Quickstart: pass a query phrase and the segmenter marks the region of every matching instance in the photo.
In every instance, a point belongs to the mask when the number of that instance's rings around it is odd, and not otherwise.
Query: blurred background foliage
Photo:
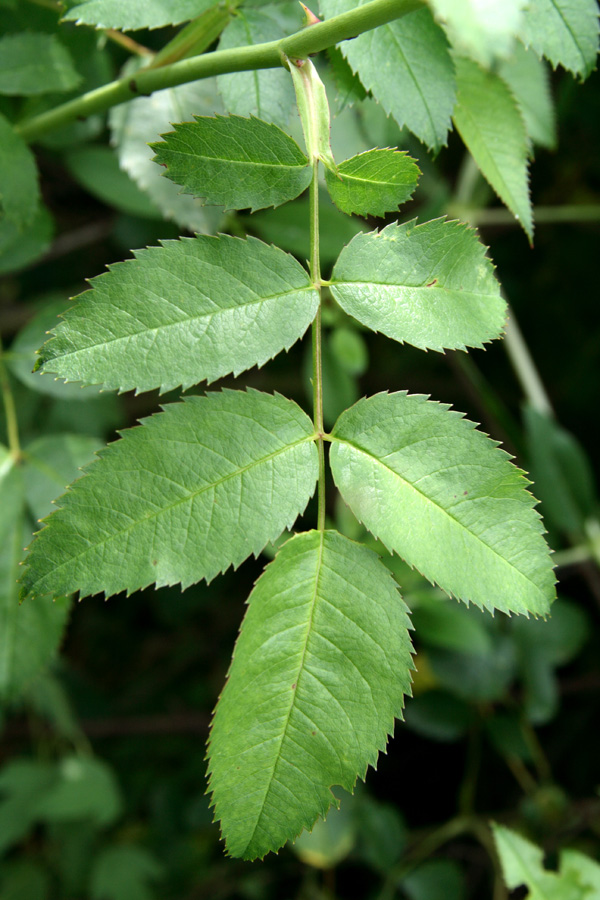
[[[492,344],[486,352],[425,354],[362,330],[330,301],[324,309],[325,425],[359,397],[390,389],[432,394],[476,420],[531,472],[558,566],[559,597],[549,622],[481,613],[452,602],[370,539],[332,490],[329,513],[342,533],[371,543],[385,558],[403,589],[415,626],[414,696],[376,772],[308,835],[259,864],[224,859],[205,793],[204,747],[210,715],[224,680],[245,601],[262,563],[251,560],[207,586],[146,591],[125,597],[57,601],[51,612],[15,607],[9,544],[17,520],[23,540],[101,443],[157,408],[158,396],[110,395],[32,374],[36,351],[58,315],[91,277],[137,248],[195,230],[254,234],[305,259],[309,255],[307,199],[251,216],[201,208],[155,172],[145,143],[192,113],[219,111],[219,85],[212,79],[123,106],[51,133],[36,146],[43,200],[28,231],[18,239],[0,227],[0,328],[4,349],[4,378],[14,398],[25,459],[21,469],[26,507],[13,506],[5,490],[0,517],[0,651],[17,654],[0,670],[0,900],[194,900],[349,897],[460,900],[507,897],[487,823],[491,819],[512,827],[549,851],[549,865],[563,845],[600,858],[599,742],[600,700],[600,533],[596,487],[600,323],[598,309],[598,211],[600,204],[600,83],[597,72],[582,86],[561,70],[550,77],[557,124],[548,118],[531,172],[532,198],[539,215],[534,249],[476,174],[455,132],[435,159],[364,93],[335,51],[319,60],[334,112],[332,144],[340,159],[377,145],[407,148],[423,170],[422,184],[401,218],[459,214],[479,224],[526,344]],[[79,77],[56,93],[0,98],[0,112],[14,120],[114,78],[130,55],[119,43],[89,29],[60,25],[60,39]],[[243,380],[261,390],[283,392],[310,409],[310,348],[308,339]],[[0,34],[57,31],[54,4],[9,3],[0,1]],[[322,229],[323,274],[355,231],[380,224],[345,217],[323,196]],[[156,50],[175,32],[161,30],[135,33],[138,43]],[[523,359],[533,359],[544,388],[540,396],[523,372]],[[589,221],[578,219],[576,206],[586,206]],[[48,660],[64,629],[60,654]],[[285,21],[289,5],[281,4],[276,13]],[[1,417],[0,442],[9,443]]]

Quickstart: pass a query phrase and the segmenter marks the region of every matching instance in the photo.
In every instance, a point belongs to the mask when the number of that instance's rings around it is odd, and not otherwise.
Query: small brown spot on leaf
[[[292,686],[292,690],[296,689],[296,683],[293,683]]]
[[[437,279],[438,278],[434,279],[430,282],[425,285],[428,287],[434,286],[437,282]]]

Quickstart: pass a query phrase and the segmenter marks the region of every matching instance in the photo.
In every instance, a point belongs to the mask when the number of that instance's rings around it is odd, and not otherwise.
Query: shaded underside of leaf
[[[381,394],[362,400],[341,415],[333,431],[330,461],[336,485],[357,518],[376,536],[431,581],[462,600],[490,610],[546,615],[555,594],[552,566],[541,523],[523,473],[509,462],[507,454],[459,413],[419,395]]]
[[[191,397],[144,421],[142,425],[125,431],[121,439],[109,446],[59,501],[60,506],[34,541],[23,580],[23,595],[44,592],[93,594],[105,591],[106,597],[123,590],[130,592],[153,583],[159,586],[181,583],[184,588],[204,578],[209,581],[231,565],[237,566],[291,526],[313,493],[317,476],[317,458],[312,422],[296,404],[278,395],[227,390],[204,397]]]
[[[485,257],[485,247],[479,242],[475,231],[460,222],[438,219],[416,226],[414,221],[401,225],[392,223],[381,231],[357,235],[342,251],[333,271],[331,289],[336,300],[345,311],[368,327],[401,342],[407,342],[422,349],[464,349],[468,346],[480,346],[502,334],[506,319],[506,309],[490,260]]]
[[[520,222],[531,242],[533,238],[533,217],[529,192],[527,158],[528,154],[527,135],[524,122],[516,101],[505,82],[496,74],[485,71],[475,63],[467,58],[460,57],[455,59],[457,75],[457,103],[453,114],[454,122],[465,144],[484,176],[501,199]]]
[[[203,380],[212,381],[231,372],[237,373],[254,365],[260,365],[301,338],[316,314],[319,299],[305,269],[288,253],[251,237],[245,240],[224,235],[217,237],[198,235],[136,252],[136,259],[119,263],[91,282],[93,289],[80,296],[79,303],[65,314],[65,322],[57,327],[56,336],[42,348],[39,366],[67,380],[98,384],[117,390],[168,390],[180,385],[186,388]]]
[[[254,210],[279,205],[296,197],[308,187],[313,176],[305,155],[295,141],[275,125],[252,117],[228,116],[204,117],[196,116],[195,121],[176,124],[173,132],[163,135],[164,141],[151,145],[156,154],[155,161],[166,167],[166,177],[183,187],[185,192],[203,199],[205,203],[222,205],[234,209],[250,208]]]
[[[455,98],[455,86],[454,69],[443,30],[437,25],[428,9],[420,9],[392,22],[362,34],[355,39],[341,44],[341,49],[366,89],[372,93],[388,114],[392,114],[400,126],[405,126],[436,152],[445,144]],[[328,18],[353,9],[358,5],[352,0],[321,0],[321,6]]]
[[[196,17],[215,4],[215,0],[126,0],[89,0],[74,6],[64,14],[64,19],[105,29],[135,30],[145,28],[153,29],[169,25],[177,25]]]
[[[335,802],[330,786],[339,784],[349,791],[377,758],[392,731],[394,718],[401,715],[403,697],[410,689],[411,647],[407,612],[391,575],[374,553],[333,531],[312,532],[296,536],[286,543],[258,581],[252,593],[227,682],[215,713],[209,744],[210,787],[229,853],[249,859],[263,856],[307,828]]]
[[[261,69],[250,72],[239,72],[218,76],[217,83],[227,111],[240,116],[255,116],[263,120],[275,123],[283,128],[287,127],[294,104],[294,90],[289,74],[283,67],[276,69]],[[278,40],[284,37],[286,32],[274,16],[268,13],[273,7],[267,6],[261,9],[241,9],[224,30],[219,45],[220,50]]]
[[[556,144],[556,119],[550,86],[549,70],[545,61],[538,58],[533,50],[528,50],[519,42],[511,57],[500,64],[498,72],[513,93],[523,117],[528,136],[532,141],[551,150]]]
[[[584,78],[588,76],[595,67],[598,50],[598,6],[596,0],[530,0],[524,16],[524,38],[526,45],[530,45],[540,56],[545,56],[555,68],[559,65]]]
[[[344,212],[348,214],[383,216],[388,212],[396,211],[399,206],[410,198],[416,187],[420,172],[414,160],[405,153],[388,149],[373,149],[346,160],[339,164],[335,172],[325,168],[325,178],[329,192],[335,204]]]

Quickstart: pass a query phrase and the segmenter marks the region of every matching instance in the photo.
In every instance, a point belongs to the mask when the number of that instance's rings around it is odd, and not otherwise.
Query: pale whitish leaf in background
[[[453,116],[457,130],[482,173],[501,199],[520,222],[531,243],[533,239],[533,217],[529,192],[527,160],[528,156],[528,141],[524,121],[515,99],[505,82],[496,74],[484,71],[477,63],[463,57],[455,59],[457,75],[457,102]]]
[[[42,33],[26,32],[19,34],[11,34],[0,38],[0,94],[17,95],[35,95],[47,93],[70,91],[80,83],[81,77],[74,68],[69,52],[54,35]]]
[[[177,25],[196,17],[206,10],[215,5],[215,0],[126,0],[86,0],[88,1],[75,6],[66,12],[64,19],[68,21],[75,21],[79,24],[93,25],[99,28],[110,28],[122,30],[133,30],[145,28],[156,28],[168,25]]]
[[[19,564],[23,556],[23,548],[30,539],[31,531],[27,523],[24,488],[28,472],[16,467],[8,450],[0,445],[0,699],[7,701],[18,699],[29,683],[52,658],[56,652],[64,631],[70,605],[66,597],[60,597],[54,602],[47,596],[38,597],[27,603],[19,605],[17,579],[20,573]]]
[[[415,161],[404,152],[400,152],[389,149],[373,149],[343,161],[337,166],[336,171],[325,169],[325,178],[330,195],[337,206],[344,212],[348,214],[383,216],[388,212],[396,211],[401,204],[407,201],[415,190],[420,173]]]
[[[407,611],[391,575],[375,553],[333,531],[311,532],[292,537],[282,548],[257,583],[251,595],[229,676],[215,713],[209,744],[210,789],[230,855],[251,859],[263,856],[314,823],[336,800],[330,789],[334,784],[350,790],[384,748],[403,707],[403,697],[410,689],[411,649]]]
[[[14,130],[9,121],[0,113],[0,220],[8,220],[15,228],[17,233],[30,224],[36,213],[40,196],[36,164],[33,155],[24,141]]]
[[[445,26],[454,47],[487,66],[497,58],[509,55],[522,25],[523,10],[528,0],[470,0],[431,0],[431,6],[436,16]]]
[[[435,23],[429,10],[423,9],[411,13],[397,20],[360,35],[355,39],[341,43],[340,48],[365,87],[381,104],[387,113],[391,113],[401,127],[405,125],[428,146],[437,151],[445,144],[455,100],[455,86],[454,69],[443,30]],[[328,19],[357,7],[355,0],[321,0],[321,7]]]
[[[278,206],[296,197],[308,187],[312,178],[312,170],[305,155],[294,140],[275,125],[258,119],[235,116],[195,117],[195,121],[176,124],[173,131],[162,135],[164,140],[150,145],[156,154],[154,161],[167,168],[162,175],[184,188],[185,194],[192,194],[211,204],[220,204],[231,209],[259,209]]]
[[[595,67],[598,50],[598,5],[596,0],[530,0],[524,16],[523,41],[541,56],[545,56],[555,68],[560,65],[583,78],[587,77]]]
[[[172,123],[192,118],[194,114],[213,114],[220,111],[221,104],[216,91],[216,79],[206,79],[157,92],[149,97],[141,97],[113,108],[109,115],[112,142],[116,147],[120,165],[162,212],[165,217],[194,232],[209,233],[216,231],[223,217],[222,210],[205,208],[200,200],[181,194],[177,186],[162,176],[160,168],[153,163],[154,151],[147,145],[159,137],[161,133],[170,130]]]
[[[546,63],[538,58],[532,50],[526,49],[518,42],[511,57],[500,64],[497,72],[510,88],[516,100],[524,120],[528,136],[534,143],[552,150],[556,145],[556,120],[553,100],[551,94],[549,73]]]
[[[479,242],[475,231],[462,223],[439,219],[416,226],[414,221],[401,225],[392,223],[381,231],[357,235],[342,251],[333,271],[331,289],[333,296],[346,312],[368,327],[401,342],[406,342],[422,349],[464,349],[468,346],[478,347],[500,336],[506,323],[506,309],[490,260],[485,257],[485,247]]]
[[[243,240],[224,235],[218,237],[200,236],[165,242],[163,246],[136,251],[136,259],[113,265],[109,272],[92,280],[93,290],[80,295],[79,302],[64,314],[64,322],[55,327],[55,337],[41,348],[38,364],[47,372],[64,378],[121,390],[169,390],[180,385],[186,388],[203,380],[210,382],[226,374],[262,364],[300,339],[316,315],[319,299],[305,269],[290,255],[253,237]]]
[[[59,508],[52,514],[32,545],[23,581],[23,594],[81,592],[82,596],[104,591],[107,596],[125,590],[130,593],[155,582],[159,586],[181,583],[184,588],[204,578],[209,581],[231,565],[236,566],[292,526],[314,492],[318,465],[312,422],[296,404],[278,395],[228,390],[166,406],[164,411],[145,420],[99,454],[99,458],[58,502]]]
[[[489,610],[546,615],[555,596],[553,572],[548,548],[543,537],[543,526],[523,473],[509,462],[509,456],[461,414],[419,395],[382,394],[360,401],[341,415],[333,430],[330,462],[336,486],[356,517],[379,539],[435,584],[464,601]]]
[[[254,115],[263,120],[275,123],[286,129],[294,103],[294,91],[289,73],[284,68],[259,70],[217,76],[217,83],[226,111],[241,116]],[[219,49],[227,49],[281,39],[287,34],[276,17],[276,7],[266,6],[259,9],[241,9],[225,29],[220,40]],[[297,31],[301,26],[300,8],[298,9]]]

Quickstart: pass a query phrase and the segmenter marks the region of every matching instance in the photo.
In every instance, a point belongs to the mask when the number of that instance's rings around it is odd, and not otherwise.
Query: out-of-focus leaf
[[[472,713],[470,707],[462,700],[444,690],[433,689],[418,694],[407,702],[405,713],[405,723],[409,729],[429,739],[446,742],[458,740],[465,734],[472,720]]]
[[[523,36],[526,45],[530,45],[538,55],[546,57],[555,68],[560,65],[583,78],[587,77],[594,68],[598,51],[598,6],[596,0],[530,0],[525,10]]]
[[[90,883],[91,900],[155,900],[157,894],[151,885],[163,875],[163,867],[154,856],[141,846],[113,845],[105,848],[94,861]]]
[[[54,220],[44,205],[39,205],[33,219],[22,234],[18,229],[16,225],[5,218],[0,223],[0,275],[11,273],[25,268],[45,254],[49,248],[54,234]]]
[[[403,892],[408,896],[409,900],[465,900],[467,893],[467,887],[465,877],[462,869],[456,861],[447,859],[432,859],[423,863],[408,875],[403,878],[400,884]]]
[[[442,596],[420,601],[412,610],[413,619],[418,641],[430,646],[439,647],[475,654],[484,654],[492,650],[492,638],[486,627],[487,621],[476,607],[467,608]]]
[[[15,225],[19,233],[23,233],[26,226],[30,224],[37,211],[40,197],[36,164],[33,155],[24,141],[14,130],[9,121],[0,113],[0,220],[5,219]],[[0,55],[1,51],[2,38],[0,39]]]
[[[23,478],[26,501],[35,520],[40,520],[53,511],[52,501],[66,490],[69,484],[81,475],[81,468],[91,462],[95,451],[100,449],[103,444],[97,439],[83,435],[62,434],[41,437],[28,444],[25,450],[25,464],[23,468]]]
[[[57,767],[58,779],[39,796],[35,810],[36,818],[50,822],[59,822],[83,819],[90,819],[99,826],[109,826],[119,816],[122,808],[122,799],[113,771],[106,763],[93,757],[67,756],[60,760]]]
[[[500,3],[483,0],[432,0],[431,5],[435,15],[445,26],[455,48],[486,66],[490,65],[496,58],[508,56],[522,25],[523,8],[527,5],[527,0],[504,0]]]
[[[503,80],[493,72],[487,72],[474,62],[464,57],[457,57],[456,61],[457,83],[457,101],[453,116],[456,127],[483,175],[522,226],[531,242],[533,238],[533,217],[529,191],[527,161],[528,155],[528,145],[526,128],[516,100]]]
[[[0,39],[0,94],[27,95],[69,91],[76,87],[82,79],[74,67],[70,56],[67,50],[55,35],[31,32],[6,35]]]
[[[162,214],[149,198],[119,166],[117,157],[114,151],[107,147],[99,146],[86,146],[70,150],[66,155],[65,161],[72,175],[88,191],[106,204],[131,215],[147,218],[162,218]]]
[[[503,80],[508,84],[516,100],[523,117],[529,138],[535,143],[551,150],[556,146],[556,119],[550,85],[549,73],[546,63],[538,58],[533,51],[518,43],[511,56],[500,64],[498,71]]]
[[[303,863],[316,868],[325,869],[333,868],[345,859],[352,850],[356,839],[356,822],[354,812],[355,803],[353,795],[346,795],[340,798],[340,807],[336,809],[330,809],[325,819],[318,819],[311,831],[303,831],[297,839],[291,844],[291,848]]]

